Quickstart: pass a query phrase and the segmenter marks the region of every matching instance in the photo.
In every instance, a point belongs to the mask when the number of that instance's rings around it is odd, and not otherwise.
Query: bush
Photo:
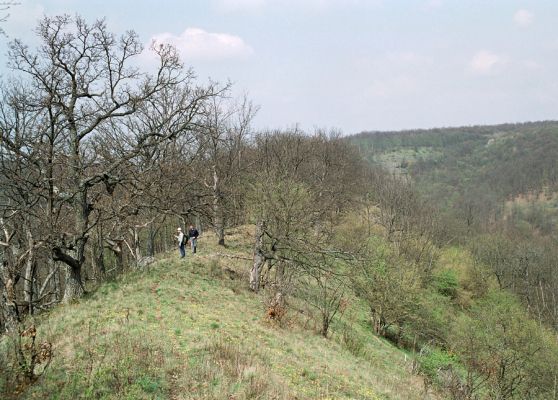
[[[415,314],[410,317],[404,327],[404,336],[401,338],[408,349],[412,348],[415,352],[418,344],[418,348],[427,343],[442,344],[446,343],[448,332],[451,325],[451,321],[455,318],[455,310],[447,297],[430,290],[422,290],[417,300],[417,308]]]
[[[456,356],[438,348],[434,348],[429,346],[424,346],[416,359],[417,365],[416,365],[418,372],[424,375],[432,382],[440,384],[439,378],[442,371],[445,371],[452,368],[457,362],[457,358]]]
[[[25,391],[28,386],[33,384],[37,379],[47,371],[52,359],[52,345],[49,341],[39,340],[38,333],[33,323],[25,329],[23,325],[18,326],[18,332],[7,334],[0,343],[0,395],[11,396],[16,396]]]
[[[144,338],[133,337],[128,331],[104,334],[95,326],[89,325],[89,329],[84,332],[83,342],[75,344],[75,352],[65,365],[57,365],[55,370],[50,370],[44,375],[40,385],[30,387],[25,395],[30,398],[86,399],[109,398],[149,399],[156,398],[164,398],[168,393],[168,386],[165,382],[166,378],[165,365],[165,349],[152,343]]]
[[[437,292],[445,296],[455,299],[458,293],[459,283],[457,274],[454,270],[446,269],[441,271],[434,276],[434,282],[435,288]]]

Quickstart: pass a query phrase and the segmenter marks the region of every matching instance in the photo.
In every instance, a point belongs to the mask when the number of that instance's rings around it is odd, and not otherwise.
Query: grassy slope
[[[106,283],[78,304],[59,307],[38,320],[39,340],[48,340],[54,344],[54,359],[46,374],[19,397],[26,398],[103,398],[238,399],[250,398],[275,399],[424,399],[422,379],[410,373],[411,361],[403,352],[370,334],[364,309],[355,301],[351,302],[329,339],[324,339],[313,330],[315,322],[309,314],[290,311],[281,327],[265,317],[264,295],[256,295],[246,290],[246,276],[249,261],[216,255],[219,250],[210,244],[213,238],[207,237],[200,241],[200,253],[183,261],[172,257],[160,260],[147,271],[127,274],[115,282]],[[230,239],[227,253],[248,256],[250,233],[240,229]],[[225,267],[237,271],[233,279],[224,271]]]

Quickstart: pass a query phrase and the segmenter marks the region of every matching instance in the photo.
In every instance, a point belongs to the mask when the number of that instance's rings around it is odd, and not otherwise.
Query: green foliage
[[[407,322],[406,331],[406,343],[414,343],[419,346],[425,343],[431,343],[439,345],[443,345],[447,342],[448,336],[452,321],[458,312],[453,306],[448,298],[436,292],[429,290],[422,290],[417,300],[417,307],[415,316]]]
[[[548,371],[549,360],[557,360],[558,348],[555,341],[549,339],[544,330],[531,319],[513,296],[503,291],[494,291],[472,308],[470,315],[463,315],[455,322],[449,342],[462,361],[468,372],[467,384],[469,388],[488,393],[490,398],[521,399],[529,398],[536,399],[546,399],[551,395],[556,373]]]
[[[223,271],[221,266],[218,261],[219,260],[213,259],[209,262],[209,265],[205,268],[208,268],[208,273],[210,277],[215,278],[222,278],[223,276]]]
[[[159,379],[148,376],[142,376],[137,380],[137,384],[142,388],[144,392],[149,393],[156,393],[160,390],[161,384],[160,380]]]
[[[377,239],[375,239],[366,260],[356,265],[351,276],[352,284],[357,295],[365,301],[369,308],[375,333],[385,337],[388,328],[395,325],[399,327],[416,315],[417,299],[419,294],[420,278],[413,265],[398,257],[389,247]]]
[[[458,361],[456,356],[438,348],[427,346],[422,348],[420,353],[417,358],[418,370],[419,372],[429,378],[432,382],[441,383],[439,380],[440,372],[452,368]]]
[[[372,163],[397,171],[395,166],[403,160],[409,162],[406,170],[423,198],[435,207],[444,227],[435,230],[435,242],[441,246],[449,242],[470,247],[475,257],[475,268],[459,279],[460,286],[456,290],[451,276],[438,276],[435,283],[441,291],[464,307],[468,307],[474,299],[482,298],[494,284],[494,277],[499,287],[512,290],[529,309],[533,317],[550,326],[558,327],[558,317],[554,311],[558,306],[555,294],[558,288],[551,260],[556,258],[555,229],[558,223],[558,162],[555,155],[558,151],[558,123],[554,121],[542,122],[381,133],[363,133],[350,139]],[[412,157],[421,149],[428,149],[429,154],[437,156]]]
[[[365,343],[367,338],[354,329],[348,327],[342,331],[341,338],[342,343],[345,348],[352,354],[357,357],[362,356],[365,352]]]
[[[474,225],[482,225],[504,212],[501,205],[510,197],[531,192],[539,192],[558,187],[558,163],[554,155],[558,152],[558,124],[554,122],[532,123],[394,132],[374,133],[363,133],[349,139],[356,144],[370,161],[394,169],[395,160],[409,162],[407,168],[424,196],[451,212],[470,228]],[[557,218],[541,219],[540,210],[534,209],[523,215],[515,214],[515,224],[524,221],[543,232],[550,233],[550,227],[557,222]],[[437,156],[413,157],[409,155],[421,148],[426,148]]]
[[[105,282],[98,290],[101,295],[106,295],[112,291],[118,289],[118,282],[114,281],[115,280],[112,280]]]
[[[459,285],[457,274],[454,270],[449,269],[445,269],[438,272],[434,277],[434,285],[437,292],[445,296],[455,299],[457,296]]]

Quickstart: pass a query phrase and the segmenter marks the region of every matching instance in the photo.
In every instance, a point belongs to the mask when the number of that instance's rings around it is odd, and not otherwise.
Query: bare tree
[[[177,107],[164,108],[175,89],[188,84],[193,74],[184,69],[173,47],[154,44],[153,49],[159,61],[156,73],[151,75],[141,72],[132,62],[143,50],[136,34],[130,31],[119,37],[109,32],[103,19],[89,24],[80,17],[63,16],[46,17],[39,22],[37,33],[43,45],[34,53],[18,39],[10,44],[9,58],[12,69],[21,74],[35,94],[24,102],[24,106],[34,106],[44,113],[51,131],[56,132],[57,145],[53,150],[52,159],[63,160],[68,170],[59,171],[56,188],[49,188],[52,203],[58,204],[57,219],[48,243],[54,261],[61,261],[66,267],[64,300],[69,301],[82,295],[84,291],[82,271],[86,256],[86,245],[99,216],[95,211],[104,185],[108,190],[119,182],[116,174],[146,148],[153,147],[190,130],[191,116],[198,112],[198,103],[207,98],[208,92],[191,90],[189,113],[184,114],[184,109]],[[121,132],[120,145],[113,150],[117,157],[105,159],[96,153],[96,143],[109,136],[108,132]],[[138,130],[131,120],[134,115],[139,121],[147,109],[163,110],[152,129]],[[59,210],[72,210],[63,214]],[[176,118],[186,114],[187,118]]]
[[[296,129],[289,132],[270,132],[259,135],[256,140],[256,160],[253,165],[258,167],[252,170],[252,187],[249,204],[256,226],[253,263],[250,276],[250,288],[258,292],[262,281],[272,287],[271,306],[278,308],[284,307],[289,293],[296,287],[305,299],[321,313],[321,334],[327,336],[331,322],[339,311],[348,281],[342,270],[342,261],[350,257],[338,249],[336,226],[359,191],[358,160],[347,145],[334,135],[329,136],[320,132],[313,136],[306,136]],[[269,274],[274,269],[273,279],[269,282]]]
[[[213,97],[212,101],[207,104],[202,132],[204,139],[205,158],[210,167],[206,170],[210,172],[210,176],[205,176],[205,185],[210,191],[213,199],[212,204],[212,223],[218,238],[218,245],[225,245],[225,232],[226,220],[235,204],[231,204],[235,197],[234,186],[244,169],[243,152],[251,132],[251,122],[258,108],[250,102],[245,95],[239,103],[226,97],[224,92],[220,97]]]
[[[33,109],[20,108],[21,100],[28,94],[18,83],[2,88],[2,99],[0,103],[0,221],[4,239],[1,244],[2,277],[2,289],[4,293],[4,311],[8,320],[18,313],[16,283],[23,281],[23,300],[29,312],[33,312],[33,305],[37,295],[34,291],[37,251],[43,243],[36,237],[41,233],[37,229],[37,220],[44,218],[45,212],[41,205],[45,174],[38,160],[43,152],[41,146],[36,146],[37,142],[42,142],[43,134],[42,115],[37,115]]]

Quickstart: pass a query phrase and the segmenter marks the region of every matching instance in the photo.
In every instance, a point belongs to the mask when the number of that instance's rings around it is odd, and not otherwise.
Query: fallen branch
[[[229,258],[246,260],[251,261],[254,259],[250,257],[249,257],[233,255],[229,254],[220,253],[216,253],[217,256],[225,257]]]

